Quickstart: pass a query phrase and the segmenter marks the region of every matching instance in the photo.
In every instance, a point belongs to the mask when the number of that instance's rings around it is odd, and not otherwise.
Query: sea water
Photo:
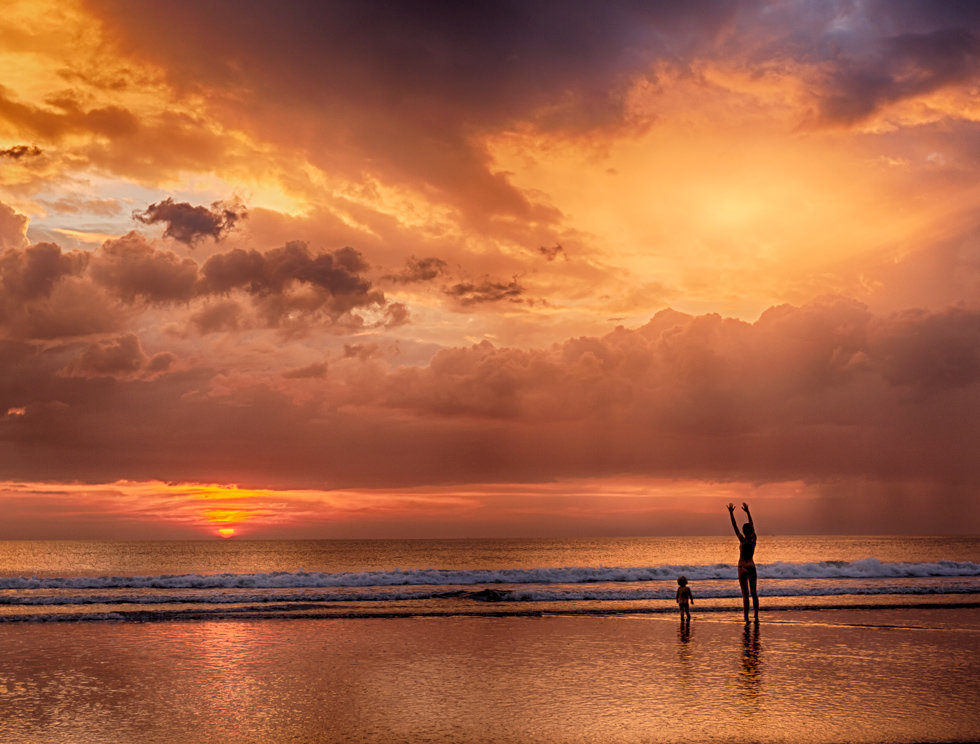
[[[444,742],[448,744],[640,744],[651,742],[877,743],[974,741],[980,739],[980,539],[919,537],[761,537],[757,551],[763,622],[743,624],[734,563],[738,548],[734,537],[545,540],[369,541],[5,542],[0,549],[0,687],[0,741],[4,744],[204,744]],[[679,622],[673,598],[679,573],[688,576],[695,598],[693,621]]]
[[[736,579],[737,543],[734,537],[452,540],[352,540],[76,541],[0,541],[0,621],[100,620],[104,621],[310,617],[348,617],[565,613],[592,614],[673,612],[678,576],[688,578],[698,612],[727,611],[742,604]],[[980,601],[980,537],[761,536],[756,553],[762,611],[899,606],[968,605]]]

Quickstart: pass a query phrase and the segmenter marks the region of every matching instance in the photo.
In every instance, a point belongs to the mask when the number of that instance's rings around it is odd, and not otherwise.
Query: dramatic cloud
[[[978,517],[968,491],[980,476],[971,447],[980,432],[980,241],[976,213],[980,142],[980,6],[951,0],[608,2],[561,0],[446,3],[338,2],[136,4],[122,0],[12,1],[0,17],[0,66],[0,258],[0,473],[9,481],[111,484],[106,490],[58,492],[110,511],[139,498],[171,508],[132,483],[202,483],[229,490],[229,511],[244,514],[242,487],[282,489],[297,526],[381,509],[363,523],[400,525],[416,495],[418,514],[441,514],[447,534],[471,518],[509,532],[561,521],[570,510],[614,532],[634,524],[639,494],[654,483],[680,525],[694,525],[702,499],[764,493],[792,529],[811,529],[803,511],[850,515],[865,528],[887,511],[889,529],[919,529],[891,503],[935,504]],[[269,499],[254,523],[280,524]],[[380,498],[375,489],[398,490],[405,499]]]
[[[118,379],[132,379],[146,375],[150,376],[167,371],[175,361],[174,355],[166,352],[159,353],[150,358],[144,352],[136,334],[127,334],[113,340],[94,343],[87,346],[81,354],[73,359],[63,371],[66,376],[77,377],[110,377]]]
[[[980,63],[980,40],[973,31],[958,27],[941,29],[924,33],[906,33],[878,40],[871,55],[862,51],[852,55],[845,52],[835,61],[821,105],[824,117],[829,121],[850,124],[860,121],[890,104],[934,92],[948,86],[977,80]]]
[[[892,384],[908,386],[917,393],[924,395],[936,395],[945,391],[972,386],[980,382],[980,312],[963,308],[951,308],[943,312],[932,314],[919,310],[905,311],[896,315],[891,324],[878,330],[875,340],[877,350],[884,364],[884,375]]]
[[[59,246],[49,243],[40,243],[20,251],[9,249],[0,254],[0,275],[4,292],[3,297],[18,303],[49,296],[56,282],[63,277],[80,275],[89,262],[90,257],[87,253],[75,252],[64,254]]]
[[[167,67],[176,85],[205,92],[210,100],[266,136],[312,148],[322,138],[344,142],[343,151],[320,151],[314,158],[325,170],[358,170],[373,161],[391,179],[420,183],[483,222],[489,214],[508,214],[547,222],[556,215],[541,210],[496,173],[474,134],[531,117],[543,128],[578,130],[621,125],[631,79],[658,57],[708,41],[731,21],[736,5],[731,2],[604,4],[602,12],[584,2],[479,2],[432,7],[385,3],[296,3],[287,8],[241,7],[231,2],[136,11],[129,3],[92,1],[91,6],[128,50]],[[252,66],[248,57],[261,47],[267,64]],[[297,126],[298,119],[309,119],[316,124]],[[219,27],[223,33],[216,38],[209,30]]]
[[[0,253],[0,337],[23,338],[52,338],[101,332],[118,329],[120,319],[110,300],[82,279],[92,256],[79,250],[64,254],[59,246],[49,243],[40,243],[21,250],[9,248]]]
[[[59,401],[68,406],[59,417],[111,444],[104,458],[91,458],[87,478],[120,471],[126,478],[144,478],[164,467],[175,467],[174,477],[193,478],[210,469],[255,481],[313,485],[327,480],[348,486],[404,486],[451,482],[504,482],[625,474],[664,478],[693,477],[759,482],[794,480],[829,483],[840,477],[958,484],[976,479],[978,465],[970,453],[980,419],[980,312],[961,309],[935,314],[876,316],[852,301],[828,300],[801,307],[775,307],[753,324],[712,315],[692,316],[665,310],[637,330],[619,329],[603,337],[580,337],[546,349],[497,348],[488,343],[440,351],[424,366],[388,367],[376,347],[350,343],[329,370],[323,360],[283,370],[280,381],[321,385],[312,405],[309,396],[292,402],[257,376],[217,390],[190,376],[171,374],[148,383],[154,372],[173,368],[172,357],[149,357],[133,334],[93,343],[58,367],[57,359],[29,354],[4,370],[7,391],[14,376],[35,376],[31,400],[8,394],[7,407],[27,407],[21,423],[38,423],[31,407]],[[15,456],[25,443],[15,433],[1,464],[7,472],[37,478],[36,467],[60,472],[54,452],[41,445],[21,467]],[[170,431],[185,431],[186,440],[167,439],[165,448],[128,416],[132,405]],[[68,388],[69,379],[129,381],[126,388]],[[69,448],[92,446],[87,438],[61,443]],[[128,469],[126,452],[145,451]],[[185,465],[177,465],[187,452],[195,453]]]
[[[112,138],[134,135],[140,129],[140,123],[133,113],[115,105],[85,109],[71,95],[49,100],[50,107],[41,107],[18,101],[5,86],[0,85],[0,120],[4,120],[27,132],[50,141],[57,141],[70,134],[79,133],[99,135]]]
[[[232,331],[245,327],[283,327],[295,333],[325,324],[340,332],[364,327],[365,321],[356,311],[381,314],[370,322],[391,328],[407,324],[410,314],[404,303],[389,303],[365,275],[369,267],[359,252],[347,247],[328,253],[313,253],[305,243],[295,241],[264,253],[238,249],[213,255],[202,263],[153,246],[140,233],[132,232],[106,242],[94,251],[64,251],[53,243],[41,243],[21,249],[9,248],[0,253],[0,326],[13,338],[47,338],[77,336],[120,329],[122,323],[152,306],[180,305],[193,310],[184,322],[201,332]],[[242,299],[255,312],[246,314]]]
[[[0,203],[0,250],[10,248],[20,248],[27,244],[26,232],[28,221],[26,217],[18,213],[6,204]]]
[[[371,283],[361,275],[368,267],[362,256],[354,249],[346,247],[330,253],[313,254],[304,242],[293,241],[280,248],[261,253],[237,249],[210,257],[201,268],[203,291],[214,293],[225,293],[239,288],[252,295],[266,317],[274,324],[296,312],[324,312],[334,320],[358,308],[385,305],[383,293],[372,289]]]
[[[110,240],[103,244],[92,260],[90,271],[93,279],[129,303],[139,298],[152,302],[169,302],[186,301],[197,295],[198,264],[190,258],[182,259],[172,252],[157,250],[147,243],[143,236],[134,231],[116,240]]]
[[[171,197],[163,201],[149,205],[145,210],[132,212],[134,219],[145,224],[166,223],[165,236],[192,246],[202,238],[209,237],[216,241],[221,240],[227,232],[231,230],[239,220],[244,219],[248,211],[239,203],[214,202],[211,207],[193,206],[186,202],[174,202]]]

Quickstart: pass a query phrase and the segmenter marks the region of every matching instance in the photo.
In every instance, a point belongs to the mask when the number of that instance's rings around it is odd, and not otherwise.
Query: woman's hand
[[[746,513],[747,515],[749,512],[749,508],[746,502],[743,502],[742,504],[742,508]]]
[[[727,506],[728,510],[730,514],[734,512],[735,507],[734,503],[729,503]]]

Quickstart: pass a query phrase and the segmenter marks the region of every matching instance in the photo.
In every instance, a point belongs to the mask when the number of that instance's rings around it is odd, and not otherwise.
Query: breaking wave
[[[582,567],[476,570],[447,570],[427,569],[331,573],[298,571],[294,572],[193,574],[148,576],[82,577],[0,577],[0,590],[65,589],[88,590],[148,589],[265,589],[415,586],[465,586],[495,584],[523,585],[528,584],[567,584],[647,582],[673,580],[681,574],[693,581],[729,579],[736,575],[736,566],[729,564],[708,565],[666,565],[654,567]],[[759,578],[768,580],[887,579],[945,577],[980,577],[980,564],[968,561],[906,562],[883,562],[870,556],[862,560],[801,563],[781,562],[757,565]]]

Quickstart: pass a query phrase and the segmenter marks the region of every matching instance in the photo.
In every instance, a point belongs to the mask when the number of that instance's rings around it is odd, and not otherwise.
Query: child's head
[[[686,586],[688,582],[685,576],[680,576],[677,580],[678,585],[682,587]]]
[[[753,525],[750,523],[745,523],[743,526],[743,532],[746,536],[750,536],[755,534]]]

